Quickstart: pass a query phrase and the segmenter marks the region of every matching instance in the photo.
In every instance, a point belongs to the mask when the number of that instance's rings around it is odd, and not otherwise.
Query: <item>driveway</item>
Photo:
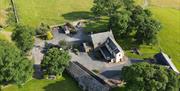
[[[63,33],[59,33],[59,31],[55,29],[53,30],[52,31],[54,38],[51,40],[42,40],[38,38],[35,38],[35,42],[34,47],[32,50],[33,59],[35,60],[35,63],[33,64],[38,65],[40,64],[42,59],[43,59],[43,55],[44,55],[42,52],[42,51],[45,46],[45,42],[57,45],[59,42],[59,41],[64,40],[68,41],[66,42],[75,43],[81,43],[85,40],[84,39],[90,38],[88,36],[83,33],[83,29],[81,28],[76,29],[78,30],[76,34],[69,36],[71,35],[67,35],[62,32]]]

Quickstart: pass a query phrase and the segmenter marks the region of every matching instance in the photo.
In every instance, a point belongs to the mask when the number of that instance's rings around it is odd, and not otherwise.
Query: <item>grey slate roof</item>
[[[157,54],[156,53],[155,57],[158,62],[159,63],[163,65],[167,65],[170,66],[171,69],[178,73],[180,73],[175,66],[172,61],[168,56],[168,55],[162,52],[161,52]]]
[[[102,53],[105,58],[105,59],[109,60],[116,57],[115,56],[115,55],[112,54],[116,54],[122,51],[122,49],[117,42],[116,42],[114,37],[112,31],[108,31],[106,32],[99,33],[93,34],[91,34],[91,37],[93,45],[95,49],[99,49]]]
[[[109,46],[111,49],[112,50],[116,53],[120,52],[122,49],[119,45],[115,40],[115,39],[110,38],[112,37],[107,37],[109,38],[106,40],[110,42],[106,42]]]
[[[108,38],[109,37],[113,39],[114,41],[115,39],[113,35],[112,31],[108,31],[106,32],[97,33],[95,34],[91,34],[91,37],[94,48],[96,48],[103,44],[104,43],[105,43]]]

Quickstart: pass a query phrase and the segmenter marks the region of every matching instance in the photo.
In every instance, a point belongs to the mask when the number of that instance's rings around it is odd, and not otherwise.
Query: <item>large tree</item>
[[[111,16],[109,21],[110,27],[113,31],[113,32],[116,36],[116,38],[121,38],[125,37],[125,38],[130,35],[132,36],[133,35],[136,40],[136,42],[140,44],[145,43],[147,44],[156,43],[156,36],[158,32],[159,32],[161,27],[160,23],[156,20],[152,18],[152,14],[149,10],[145,10],[139,6],[134,6],[134,8],[129,10],[127,9],[122,10],[119,12]],[[130,7],[129,5],[128,7]]]
[[[178,75],[173,71],[163,66],[153,64],[145,63],[137,63],[139,64],[134,64],[131,66],[125,67],[122,69],[122,73],[124,81],[126,82],[125,86],[127,90],[128,91],[135,91],[133,90],[140,91],[179,91],[179,87],[180,87],[178,79]]]
[[[61,76],[66,67],[69,65],[70,58],[71,58],[69,54],[67,54],[69,53],[63,50],[61,50],[57,48],[52,48],[50,49],[49,49],[47,53],[45,55],[42,61],[41,65],[42,69],[44,69],[46,74],[50,75],[54,75]]]
[[[32,77],[33,70],[33,66],[31,60],[29,60],[21,55],[21,51],[14,45],[8,42],[4,41],[0,41],[0,85],[8,84],[11,83],[15,83],[19,85],[22,84]]]
[[[125,10],[124,10],[111,16],[109,21],[109,25],[110,29],[112,29],[116,37],[118,38],[122,37],[122,36],[127,34],[128,32],[127,27],[128,29],[128,23],[130,20],[130,14],[132,13]]]
[[[132,18],[132,20],[129,25],[131,26],[129,27],[133,27],[136,32],[135,37],[136,41],[141,44],[142,43],[150,44],[151,43],[156,43],[156,35],[158,32],[159,31],[160,31],[161,26],[159,22],[156,20],[152,18],[152,14],[149,10],[145,10],[139,6],[137,6],[132,12],[131,20]]]
[[[123,3],[125,8],[128,10],[133,10],[134,6],[135,8],[135,4],[134,0],[122,0]]]
[[[94,5],[91,10],[92,10],[93,13],[97,16],[110,16],[117,12],[122,5],[121,1],[122,2],[121,0],[94,0]]]
[[[19,25],[18,24],[14,30],[13,29],[12,40],[15,41],[15,45],[16,44],[18,48],[22,50],[22,52],[26,53],[27,52],[31,49],[33,48],[34,42],[34,32],[30,27]]]

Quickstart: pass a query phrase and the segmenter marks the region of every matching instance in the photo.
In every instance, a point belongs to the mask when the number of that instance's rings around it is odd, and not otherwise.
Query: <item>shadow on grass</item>
[[[46,89],[43,91],[82,91],[78,86],[78,84],[74,81],[76,80],[72,79],[69,75],[66,74],[68,73],[64,73],[63,75],[64,79],[57,81],[54,83],[50,84],[42,89]]]
[[[141,45],[137,43],[132,36],[127,36],[129,37],[125,37],[121,39],[116,39],[117,41],[124,50],[131,50],[133,48],[139,48],[140,46]]]
[[[85,11],[78,11],[76,12],[72,12],[65,14],[61,15],[67,20],[74,21],[75,20],[84,19],[88,19],[93,17],[93,14],[91,12]]]
[[[111,90],[112,91],[125,91],[125,87],[123,86],[121,87],[116,87]]]
[[[108,31],[108,19],[94,19],[96,20],[92,20],[88,22],[84,28],[85,32],[88,33],[92,33],[90,32],[96,33]]]

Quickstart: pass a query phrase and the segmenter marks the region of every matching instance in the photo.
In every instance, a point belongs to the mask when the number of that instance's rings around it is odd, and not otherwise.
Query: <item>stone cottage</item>
[[[106,31],[108,32],[104,32],[93,34],[91,34],[91,39],[93,46],[94,50],[97,51],[97,50],[101,52],[101,53],[105,59],[111,62],[115,62],[115,63],[123,61],[124,56],[124,52],[123,50],[116,41],[113,35],[112,31]]]

